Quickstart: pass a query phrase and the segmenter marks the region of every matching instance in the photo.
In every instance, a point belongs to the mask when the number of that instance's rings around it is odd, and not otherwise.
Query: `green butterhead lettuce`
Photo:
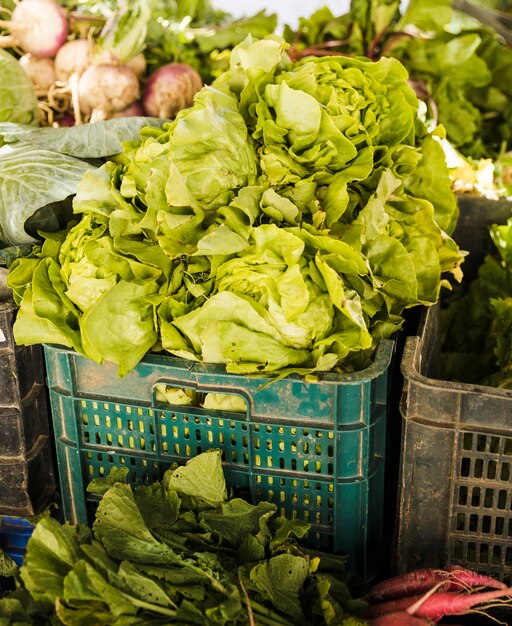
[[[65,345],[76,345],[91,359],[116,362],[121,376],[134,367],[147,351],[162,348],[180,357],[210,363],[224,363],[228,371],[239,373],[344,370],[368,366],[377,342],[401,328],[405,308],[436,303],[448,272],[459,278],[462,254],[450,236],[457,219],[457,205],[452,192],[442,150],[418,117],[418,101],[407,81],[407,72],[398,60],[330,57],[291,62],[284,42],[276,38],[254,41],[250,37],[232,51],[230,69],[198,94],[194,107],[181,111],[172,123],[143,133],[140,142],[127,143],[123,152],[97,170],[86,173],[78,187],[73,209],[83,217],[65,236],[56,264],[63,304],[54,303],[58,332],[66,334],[59,306],[71,309],[73,324]],[[45,309],[40,320],[31,302],[30,277],[39,282],[39,267],[46,259],[27,258],[18,264],[18,293],[22,312],[15,334],[26,342],[43,337],[52,315]]]

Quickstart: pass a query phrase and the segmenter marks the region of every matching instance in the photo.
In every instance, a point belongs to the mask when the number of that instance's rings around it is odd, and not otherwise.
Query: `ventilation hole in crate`
[[[198,429],[196,429],[195,432],[196,441],[201,441],[202,439],[202,435],[200,430]]]
[[[470,459],[466,457],[462,457],[461,461],[460,474],[463,477],[469,477],[470,475],[471,460]]]
[[[109,415],[106,415],[105,418],[105,425],[107,428],[111,428],[111,419]]]
[[[149,434],[153,436],[155,433],[155,427],[153,422],[150,422],[149,425]],[[143,422],[139,422],[140,424]],[[142,432],[143,432],[142,428],[141,431]]]
[[[178,455],[180,454],[180,445],[177,443],[175,443],[173,449],[174,449],[174,453]],[[166,442],[163,444],[164,452],[168,452],[168,446]]]
[[[459,512],[456,517],[456,531],[460,531],[464,530],[465,521],[466,517],[464,513]]]
[[[485,543],[481,543],[479,546],[478,555],[478,563],[483,564],[489,564],[490,553],[489,549],[489,545]]]
[[[334,447],[333,445],[329,445],[327,448],[327,456],[330,458],[334,457]],[[316,454],[319,456],[321,456],[322,452],[322,450],[321,446],[317,446]]]
[[[91,404],[93,409],[96,410],[98,407],[98,403],[94,401]]]
[[[291,461],[291,469],[294,471],[298,470],[297,469],[297,460],[296,458],[292,458]],[[280,462],[280,465],[281,469],[284,469],[285,465],[284,460],[282,457],[280,460],[282,462],[282,466]]]
[[[477,554],[477,547],[475,542],[468,542],[467,544],[467,548],[465,556],[465,559],[469,562],[475,563],[476,562]]]
[[[472,490],[471,506],[476,507],[480,506],[480,488],[475,486]]]
[[[508,455],[512,455],[512,439],[508,438],[504,438],[503,441],[503,447],[502,454]]]
[[[236,451],[232,451],[231,454],[231,462],[233,463],[237,463],[238,456]]]
[[[245,452],[243,456],[243,460],[244,464],[248,465],[249,461],[249,457],[247,452]]]
[[[495,490],[490,488],[486,488],[485,493],[483,505],[486,508],[494,508],[494,500]]]
[[[478,532],[478,526],[479,516],[475,514],[471,514],[469,517],[469,525],[468,530],[471,532]]]
[[[308,472],[310,471],[310,467],[309,462],[308,460],[304,460],[303,470],[304,472]]]
[[[97,427],[101,426],[100,425],[100,419],[98,414],[94,414],[93,419],[94,425]]]
[[[511,546],[507,546],[506,548],[505,546],[505,563],[507,566],[511,566],[512,564],[512,548]]]
[[[192,456],[192,450],[190,445],[186,445],[185,448],[185,455],[188,457]]]
[[[474,465],[474,469],[473,476],[476,478],[482,478],[484,474],[484,466],[483,459],[476,459]]]
[[[86,413],[82,413],[81,416],[82,423],[84,426],[88,426],[89,424],[89,418],[87,414]]]
[[[89,431],[84,431],[83,434],[83,439],[85,443],[90,443],[90,435]]]
[[[509,482],[511,477],[510,474],[510,464],[508,463],[502,463],[501,467],[500,476],[500,480]]]
[[[269,439],[266,443],[266,447],[267,451],[272,451],[273,447],[272,442],[273,441]]]
[[[491,532],[491,522],[492,518],[488,515],[484,515],[482,518],[482,532],[488,534]]]
[[[95,442],[97,445],[101,445],[102,441],[101,440],[101,436],[99,432],[96,432],[95,435]]]
[[[488,465],[487,474],[487,478],[491,480],[495,480],[496,479],[497,471],[497,466],[496,461],[492,460],[489,460]]]
[[[485,452],[486,450],[487,438],[485,435],[482,435],[481,434],[476,436],[476,450],[479,452]]]
[[[254,462],[255,466],[260,467],[261,467],[261,456],[258,454],[257,453],[254,457]]]
[[[504,518],[498,516],[495,520],[495,534],[501,537],[504,533],[505,522]]]
[[[87,471],[90,477],[91,475],[91,478],[94,474],[94,468],[90,465],[87,466]]]
[[[496,504],[496,508],[499,509],[503,510],[507,508],[507,497],[508,493],[507,490],[501,489],[498,491],[498,495]]]
[[[272,468],[273,466],[273,462],[272,457],[266,457],[267,459],[267,466],[268,468]],[[282,470],[284,467],[284,460],[281,458],[279,461],[279,463]]]
[[[298,501],[298,496],[296,492],[292,494],[292,496],[291,501],[293,505],[297,505]]]
[[[135,447],[135,441],[133,437],[131,435],[128,439],[128,447],[132,449],[136,448]]]
[[[280,491],[279,498],[280,502],[283,503],[286,501],[286,493],[284,491]]]
[[[190,438],[190,429],[187,427],[183,429],[183,435],[184,439],[189,440]]]
[[[334,474],[334,466],[332,463],[328,463],[327,468],[328,475],[333,476]]]
[[[258,450],[260,449],[261,441],[259,437],[255,437],[254,440],[254,449]]]
[[[489,451],[494,454],[496,454],[500,452],[500,444],[501,438],[495,436],[491,436],[489,439]]]
[[[458,540],[457,539],[454,543],[453,548],[453,558],[460,561],[464,561],[465,560],[464,549],[465,545],[462,541]]]
[[[246,435],[242,437],[242,445],[244,448],[248,448],[249,441],[247,435]],[[245,427],[242,428],[245,430]]]
[[[331,509],[334,507],[334,498],[332,497],[328,497],[327,500],[328,508]]]
[[[123,447],[124,445],[124,440],[123,436],[119,434],[117,438],[117,444],[119,447]]]
[[[116,426],[119,430],[123,428],[123,423],[121,418],[119,417],[117,418],[116,419]],[[95,422],[96,424],[96,419]]]
[[[466,486],[462,486],[459,488],[458,495],[458,504],[463,506],[467,506],[468,490]]]
[[[462,445],[463,450],[472,450],[473,446],[473,435],[470,433],[464,433]]]

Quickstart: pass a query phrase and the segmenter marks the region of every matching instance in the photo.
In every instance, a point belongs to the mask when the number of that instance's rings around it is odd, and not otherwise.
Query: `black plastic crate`
[[[0,514],[16,516],[34,515],[46,506],[56,490],[56,485],[52,447],[53,443],[50,428],[47,389],[45,383],[44,358],[41,346],[19,346],[15,344],[12,330],[17,308],[12,301],[0,302]]]
[[[401,401],[402,427],[401,468],[394,554],[397,572],[403,572],[419,567],[445,567],[451,564],[459,564],[496,577],[512,583],[512,391],[485,386],[452,382],[440,379],[438,369],[441,353],[440,322],[440,305],[435,305],[422,313],[417,336],[407,337],[401,364],[404,383]],[[487,229],[491,223],[504,223],[512,214],[512,203],[488,201],[469,197],[460,200],[461,218],[454,236],[458,243],[470,253],[465,265],[466,281],[473,277],[485,254],[494,248]]]

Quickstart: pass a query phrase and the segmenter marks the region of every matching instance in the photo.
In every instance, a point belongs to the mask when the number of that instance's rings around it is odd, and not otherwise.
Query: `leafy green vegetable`
[[[461,285],[466,289],[457,291],[448,301],[448,306],[441,311],[442,333],[442,374],[446,379],[469,383],[478,383],[512,390],[512,218],[504,225],[492,225],[489,230],[496,249],[495,254],[487,254],[479,268],[477,276],[469,285]]]
[[[4,50],[0,49],[0,122],[7,122],[31,125],[38,125],[38,116],[37,99],[31,82],[28,76],[18,63],[16,57]]]
[[[294,372],[350,371],[368,366],[378,340],[390,336],[402,326],[405,308],[436,303],[448,272],[459,278],[462,255],[450,236],[459,215],[441,148],[417,116],[418,100],[407,83],[407,72],[397,60],[326,57],[292,63],[282,39],[248,40],[233,49],[230,70],[197,95],[194,106],[181,112],[171,124],[143,131],[141,141],[126,143],[124,151],[98,169],[85,174],[78,187],[73,209],[83,217],[67,234],[47,267],[44,248],[12,265],[9,280],[21,309],[14,330],[17,343],[30,343],[43,337],[70,346],[100,363],[114,361],[121,376],[135,366],[148,350],[163,349],[185,359],[224,364],[233,373]],[[43,284],[53,305],[45,308],[39,300]]]
[[[122,151],[123,143],[138,140],[140,131],[144,128],[146,133],[151,133],[153,127],[161,127],[165,120],[143,117],[117,119],[69,128],[32,128],[26,124],[0,123],[0,134],[4,142],[0,150],[0,242],[16,245],[37,242],[41,237],[38,231],[55,231],[65,227],[73,216],[69,209],[70,199],[75,195],[78,184],[85,173],[93,170],[107,158]]]
[[[135,488],[115,480],[118,470],[107,479],[92,527],[62,525],[47,516],[38,521],[29,542],[21,570],[20,587],[0,599],[0,622],[7,624],[64,624],[75,626],[92,623],[119,626],[163,624],[185,624],[231,626],[305,626],[314,623],[320,626],[367,624],[362,617],[367,605],[363,600],[356,602],[351,593],[352,578],[344,569],[345,557],[310,552],[296,541],[308,531],[309,524],[276,516],[276,505],[266,502],[253,505],[238,498],[228,499],[219,450],[195,456],[186,466],[169,468],[161,482]]]
[[[415,90],[426,106],[426,114],[432,123],[440,123],[445,127],[448,139],[465,157],[497,159],[512,148],[511,122],[512,118],[510,74],[512,70],[512,49],[504,43],[502,37],[484,22],[469,20],[455,8],[469,3],[453,3],[448,0],[413,0],[407,3],[404,10],[398,0],[352,0],[348,14],[335,16],[325,8],[301,19],[297,30],[286,27],[284,32],[287,39],[292,45],[291,52],[294,58],[325,54],[364,55],[374,59],[385,56],[398,58],[406,67]],[[485,11],[477,12],[486,16]]]

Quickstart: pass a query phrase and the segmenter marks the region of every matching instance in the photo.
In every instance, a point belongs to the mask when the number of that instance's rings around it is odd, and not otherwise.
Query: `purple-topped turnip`
[[[203,84],[201,77],[197,71],[189,65],[180,63],[169,63],[162,66],[152,73],[147,81],[144,89],[143,102],[144,109],[147,115],[164,118],[173,118],[180,110],[188,107],[193,104],[195,94],[202,88]]]
[[[56,0],[21,0],[15,7],[9,21],[0,21],[0,26],[8,29],[12,35],[3,38],[0,42],[1,47],[10,47],[17,46],[25,52],[41,58],[50,58],[54,56],[66,40],[69,29],[66,12]]]

